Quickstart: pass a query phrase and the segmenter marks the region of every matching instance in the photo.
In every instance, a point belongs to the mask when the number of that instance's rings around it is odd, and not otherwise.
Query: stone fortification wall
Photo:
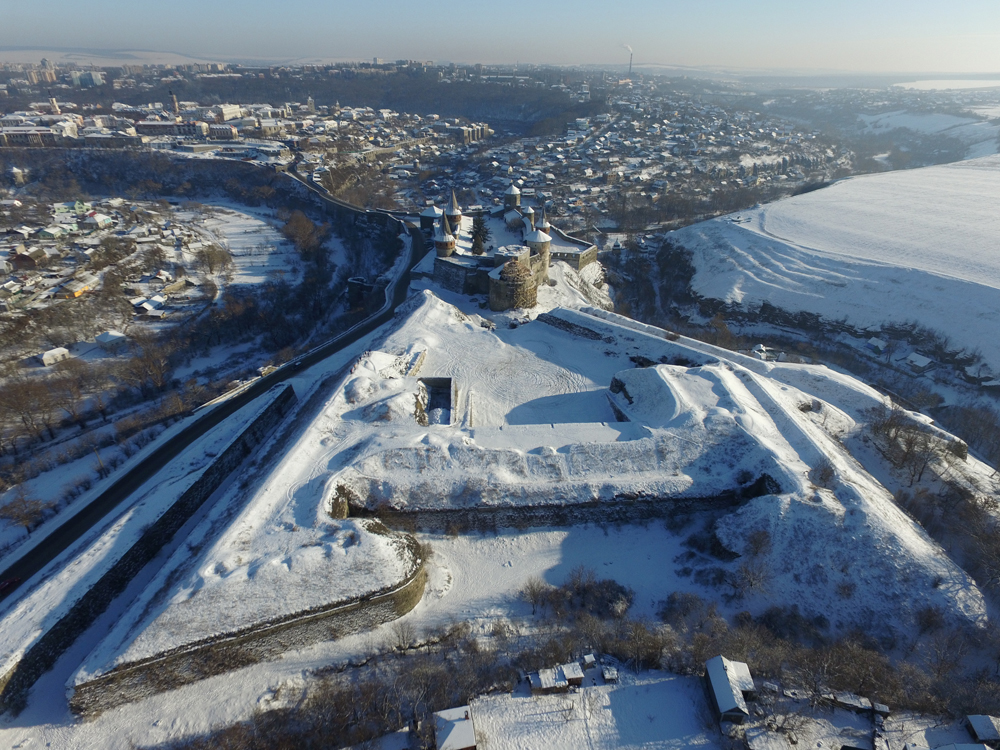
[[[172,538],[177,532],[278,423],[297,398],[291,385],[278,386],[282,391],[219,455],[199,479],[153,524],[139,538],[103,576],[43,635],[26,652],[13,668],[0,678],[0,701],[5,708],[19,711],[25,704],[28,691],[34,683],[107,608],[142,569]]]
[[[780,487],[768,474],[762,474],[755,482],[739,490],[727,491],[711,497],[683,497],[618,496],[613,501],[560,505],[485,507],[439,510],[401,511],[378,510],[378,518],[393,527],[435,533],[492,532],[504,528],[528,529],[533,527],[570,526],[585,524],[608,525],[642,523],[652,520],[668,518],[701,510],[734,508],[755,497],[780,491]],[[356,516],[372,515],[372,510],[351,504],[350,514]]]
[[[394,588],[349,601],[332,603],[323,607],[295,614],[234,633],[222,635],[166,652],[142,661],[119,666],[98,678],[76,686],[69,705],[76,714],[92,716],[114,707],[275,657],[287,651],[369,629],[399,617],[412,609],[423,595],[427,576],[422,562],[415,557],[416,568],[408,577]],[[416,556],[415,541],[411,537],[410,552]]]

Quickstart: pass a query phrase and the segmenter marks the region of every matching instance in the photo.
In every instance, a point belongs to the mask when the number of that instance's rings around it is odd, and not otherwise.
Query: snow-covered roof
[[[982,741],[991,742],[1000,741],[1000,719],[987,715],[968,715],[967,720],[969,725],[973,731],[975,738]]]
[[[507,189],[504,194],[507,195],[520,195],[521,193],[520,189],[512,183]]]
[[[100,344],[117,342],[126,338],[125,334],[118,331],[110,330],[99,334],[95,337],[95,341]]]
[[[536,229],[526,235],[525,240],[527,242],[540,243],[551,242],[552,237],[546,233],[538,229]]]
[[[442,711],[435,713],[435,737],[437,750],[466,750],[476,747],[475,730],[470,707],[467,705]]]
[[[567,681],[574,680],[582,680],[584,676],[581,666],[576,662],[570,662],[559,667]]]
[[[720,655],[706,661],[706,670],[719,712],[724,714],[738,712],[748,716],[749,713],[738,682],[736,664],[741,665],[746,671],[746,675],[749,676],[749,671],[747,665],[739,662],[733,662]]]
[[[428,206],[425,210],[421,212],[420,216],[427,217],[438,218],[442,216],[444,212],[436,206]]]

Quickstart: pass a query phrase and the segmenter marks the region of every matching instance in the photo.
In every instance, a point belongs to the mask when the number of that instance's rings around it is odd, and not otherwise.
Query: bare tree
[[[14,524],[24,527],[29,533],[36,524],[43,519],[46,511],[54,505],[50,502],[44,502],[33,498],[22,484],[13,489],[12,497],[7,503],[0,507],[0,518]]]
[[[548,597],[548,592],[551,587],[543,581],[538,576],[532,576],[525,584],[520,593],[520,598],[531,604],[532,609],[533,616],[541,606],[543,606]]]

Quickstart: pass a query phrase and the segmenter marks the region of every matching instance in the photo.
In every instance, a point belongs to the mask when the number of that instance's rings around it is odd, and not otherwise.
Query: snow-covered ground
[[[953,345],[981,351],[991,366],[1000,367],[1000,343],[994,334],[1000,319],[1000,159],[996,156],[941,166],[853,178],[810,193],[676,230],[667,236],[692,251],[695,268],[694,291],[704,296],[753,307],[765,301],[786,310],[815,312],[831,320],[844,318],[855,326],[876,328],[887,322],[915,321],[950,336]]]
[[[514,695],[497,695],[476,699],[471,705],[477,735],[484,737],[489,750],[520,750],[527,747],[554,750],[665,750],[687,748],[719,748],[718,734],[707,735],[705,725],[712,715],[699,678],[647,674],[635,676],[626,674],[621,685],[590,685],[573,694],[544,696]]]
[[[232,285],[260,284],[274,274],[293,274],[299,264],[299,257],[292,243],[285,239],[280,231],[281,221],[277,219],[275,210],[264,207],[255,208],[224,200],[202,201],[209,209],[207,213],[178,209],[177,217],[199,228],[206,241],[214,241],[229,250],[233,259]],[[339,265],[345,261],[345,252],[339,240],[332,237],[327,244],[332,262]],[[185,258],[189,264],[194,258]]]
[[[994,88],[1000,87],[1000,80],[982,79],[929,79],[897,84],[896,85],[905,89],[934,91],[941,90],[960,90]]]
[[[912,614],[925,606],[940,606],[952,620],[981,624],[987,610],[978,588],[916,524],[896,507],[884,483],[888,471],[873,453],[847,450],[866,409],[880,401],[879,394],[850,377],[816,366],[764,362],[650,328],[598,309],[556,307],[547,322],[523,311],[485,316],[477,298],[418,292],[383,329],[291,380],[302,404],[317,396],[284,442],[267,441],[239,478],[215,498],[138,591],[118,602],[38,684],[23,715],[0,722],[0,743],[121,748],[189,736],[295,699],[311,669],[368,655],[392,639],[390,626],[314,646],[107,712],[90,723],[73,722],[60,691],[110,667],[190,640],[377,587],[396,576],[391,549],[355,522],[328,516],[334,493],[347,491],[410,508],[561,503],[592,499],[613,502],[617,494],[712,496],[768,474],[781,488],[719,515],[713,531],[724,546],[743,557],[728,563],[691,550],[682,540],[697,528],[674,533],[658,522],[639,526],[548,528],[458,536],[421,535],[433,548],[426,595],[405,618],[419,635],[459,620],[485,635],[494,616],[529,617],[530,609],[517,594],[534,575],[558,585],[577,564],[635,589],[634,615],[653,616],[661,599],[680,589],[721,601],[724,590],[692,571],[715,569],[732,576],[746,560],[758,564],[758,582],[723,611],[795,606],[806,616],[825,615],[834,631],[860,626],[873,635],[912,630]],[[699,699],[688,680],[648,676],[599,693],[587,718],[569,729],[599,746],[676,747],[713,743],[690,709]],[[544,305],[587,306],[602,293],[570,269],[555,264],[556,286],[540,290]],[[449,413],[428,401],[426,424],[419,418],[420,378],[452,378],[454,396]],[[483,699],[502,738],[524,712],[517,696]],[[962,467],[989,487],[989,470],[971,459]],[[769,545],[754,552],[747,539],[752,531],[768,531]],[[58,585],[34,605],[40,610],[57,608]],[[552,717],[537,716],[539,736],[557,732]],[[831,474],[817,485],[810,478],[813,469],[828,461]],[[93,555],[82,559],[74,581],[97,567]],[[10,633],[32,636],[16,616]],[[611,403],[633,421],[619,423]],[[681,704],[687,717],[667,720]],[[861,262],[840,251],[840,262]]]

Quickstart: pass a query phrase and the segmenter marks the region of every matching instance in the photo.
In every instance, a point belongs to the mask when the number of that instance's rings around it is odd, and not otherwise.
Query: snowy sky
[[[217,60],[276,60],[403,58],[461,62],[614,63],[628,64],[627,44],[635,50],[635,62],[735,68],[879,72],[1000,72],[1000,4],[993,0],[839,0],[835,4],[795,0],[633,0],[627,3],[587,0],[564,2],[401,0],[302,0],[287,4],[248,0],[209,3],[181,0],[165,3],[94,0],[84,4],[72,0],[0,1],[0,60],[14,47],[162,50]]]

